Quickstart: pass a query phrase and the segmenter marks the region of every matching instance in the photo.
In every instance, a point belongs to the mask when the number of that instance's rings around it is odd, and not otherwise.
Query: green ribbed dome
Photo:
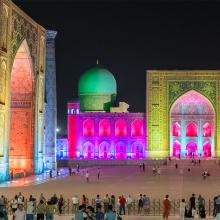
[[[106,69],[99,67],[94,67],[84,72],[84,73],[80,78],[78,86],[78,95],[93,94],[116,94],[117,92],[117,88],[116,81],[112,73]]]

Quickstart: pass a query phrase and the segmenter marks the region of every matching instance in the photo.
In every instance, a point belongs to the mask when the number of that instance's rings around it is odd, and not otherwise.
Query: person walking
[[[168,220],[168,219],[170,212],[171,208],[171,204],[169,200],[169,195],[166,195],[164,200],[163,203],[163,218],[164,220]]]
[[[18,208],[17,209],[13,215],[13,220],[25,220],[26,216],[25,209],[24,211],[23,204],[18,204]]]
[[[150,201],[149,196],[148,198],[145,194],[143,197],[143,208],[145,216],[147,214],[149,214],[150,208]]]
[[[186,205],[185,199],[182,199],[180,203],[180,220],[184,220],[185,219],[185,215]]]

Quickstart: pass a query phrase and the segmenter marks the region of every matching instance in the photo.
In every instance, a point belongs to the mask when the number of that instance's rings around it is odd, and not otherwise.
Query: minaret
[[[55,169],[57,168],[56,157],[56,140],[57,118],[57,107],[56,86],[56,70],[55,49],[55,38],[57,34],[57,32],[56,31],[49,30],[47,31],[46,48],[46,73],[45,80],[46,78],[45,89],[46,87],[45,96],[45,102],[46,100],[45,107],[45,161],[45,169]]]

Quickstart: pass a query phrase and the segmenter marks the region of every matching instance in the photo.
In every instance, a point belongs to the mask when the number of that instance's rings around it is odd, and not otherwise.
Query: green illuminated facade
[[[194,91],[206,98],[214,110],[214,122],[212,128],[213,133],[210,138],[212,147],[212,151],[211,155],[215,157],[220,157],[220,104],[219,100],[220,88],[220,71],[201,70],[191,71],[185,70],[179,71],[153,70],[151,71],[147,71],[147,103],[146,107],[147,119],[147,149],[149,157],[160,158],[170,156],[171,149],[173,146],[171,142],[172,131],[171,118],[171,114],[172,108],[176,101],[177,100],[188,92]],[[199,134],[198,137],[187,137],[184,139],[184,143],[198,140]],[[181,143],[182,144],[179,137],[172,137]],[[183,116],[187,119],[193,116]],[[206,119],[204,115],[203,119],[204,123]],[[206,143],[201,142],[201,146]],[[199,130],[200,134],[203,130]],[[177,120],[180,124],[182,122]],[[203,135],[200,136],[205,139]],[[192,122],[194,123],[193,117]]]

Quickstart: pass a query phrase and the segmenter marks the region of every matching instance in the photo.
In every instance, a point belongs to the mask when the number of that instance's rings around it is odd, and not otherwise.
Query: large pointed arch
[[[34,77],[32,61],[29,48],[27,44],[26,40],[24,40],[18,49],[14,59],[11,72],[10,85],[11,102],[10,115],[10,127],[9,162],[9,168],[15,172],[33,172],[34,164],[33,166],[34,146],[33,142],[34,140],[34,133],[33,129],[34,121]]]
[[[180,155],[190,157],[191,154],[200,156],[204,155],[204,150],[202,144],[204,137],[203,132],[202,128],[204,121],[209,121],[209,127],[214,129],[215,125],[215,110],[210,100],[203,95],[198,92],[194,90],[190,90],[185,93],[178,98],[173,104],[170,109],[169,116],[170,114],[170,154],[171,156],[175,154],[173,146],[174,144],[175,136],[178,136],[180,142],[186,144],[187,148],[182,147],[182,151]],[[172,132],[174,121],[179,121],[182,126],[178,130],[182,131],[179,136]],[[205,136],[209,137],[211,142],[215,143],[216,142],[211,140],[215,138],[215,137],[208,134]],[[192,138],[191,144],[187,144],[186,141],[187,138]],[[194,149],[196,145],[196,150]],[[194,145],[192,143],[196,143]],[[214,150],[211,151],[214,152]]]

